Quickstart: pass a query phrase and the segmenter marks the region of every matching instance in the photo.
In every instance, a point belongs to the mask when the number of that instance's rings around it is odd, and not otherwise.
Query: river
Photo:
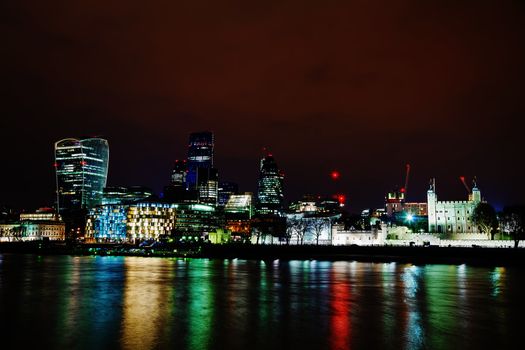
[[[491,267],[473,267],[465,265],[420,265],[342,261],[280,261],[185,259],[128,257],[51,256],[4,254],[0,256],[0,349],[36,347],[43,349],[269,349],[448,349],[513,348],[523,336],[521,323],[525,316],[525,273],[517,268]]]

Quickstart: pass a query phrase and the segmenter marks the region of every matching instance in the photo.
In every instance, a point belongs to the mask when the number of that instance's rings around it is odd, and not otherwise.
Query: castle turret
[[[477,186],[476,178],[474,178],[473,181],[473,186],[471,194],[469,200],[477,203],[481,202],[481,193],[478,187]]]
[[[437,195],[435,191],[435,179],[431,179],[430,184],[430,186],[427,192],[427,201],[428,223],[428,228],[429,232],[435,232],[437,227],[436,209]]]

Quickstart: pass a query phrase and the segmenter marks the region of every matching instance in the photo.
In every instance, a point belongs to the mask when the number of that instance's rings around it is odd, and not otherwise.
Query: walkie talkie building
[[[96,205],[101,204],[102,198],[103,190],[106,185],[108,170],[109,148],[107,140],[100,138],[85,138],[81,139],[71,138],[66,138],[55,143],[55,161],[56,177],[57,199],[57,206],[59,213],[63,213],[73,210],[93,208]]]

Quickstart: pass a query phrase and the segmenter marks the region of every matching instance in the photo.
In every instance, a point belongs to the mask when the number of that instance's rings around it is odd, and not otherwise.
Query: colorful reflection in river
[[[195,349],[217,348],[238,349],[318,349],[379,348],[392,349],[509,347],[519,328],[524,309],[525,286],[519,270],[513,269],[444,265],[417,266],[394,263],[377,263],[305,261],[261,261],[116,257],[39,257],[27,255],[0,255],[0,310],[4,343],[24,347],[36,339],[42,348],[112,348],[137,349],[160,348]],[[25,336],[31,328],[31,337]]]

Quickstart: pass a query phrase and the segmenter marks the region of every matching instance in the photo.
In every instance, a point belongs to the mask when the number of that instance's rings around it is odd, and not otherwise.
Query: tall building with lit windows
[[[57,207],[60,214],[82,209],[88,209],[100,204],[102,201],[103,190],[106,185],[108,171],[109,149],[107,140],[100,138],[85,138],[81,139],[71,138],[66,138],[55,143],[55,156]]]
[[[279,215],[282,213],[283,205],[283,184],[284,176],[282,172],[280,171],[274,158],[271,154],[268,154],[261,159],[257,192],[256,213],[262,215]]]
[[[213,205],[217,205],[218,195],[218,172],[216,168],[205,168],[199,167],[197,170],[197,185],[199,200],[198,202]]]
[[[213,168],[214,144],[214,136],[212,132],[206,132],[199,132],[191,133],[189,138],[187,162],[187,171],[186,182],[188,190],[195,189],[198,183],[198,169],[203,168],[208,169]]]

